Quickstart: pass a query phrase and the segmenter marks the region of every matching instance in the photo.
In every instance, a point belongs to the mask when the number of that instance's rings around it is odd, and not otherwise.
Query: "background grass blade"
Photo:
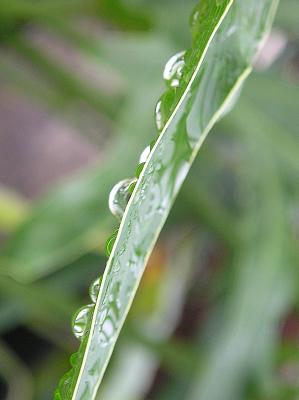
[[[48,193],[45,197],[38,201],[22,226],[16,230],[2,253],[1,267],[15,279],[24,282],[30,282],[46,276],[63,267],[66,261],[72,261],[91,249],[99,249],[103,252],[103,243],[107,237],[107,233],[113,226],[112,216],[108,213],[107,204],[109,191],[114,183],[126,174],[133,174],[138,152],[151,140],[154,124],[151,111],[152,105],[159,95],[162,86],[160,82],[152,84],[153,75],[158,75],[163,67],[163,56],[171,51],[165,42],[159,43],[155,37],[138,41],[131,41],[127,39],[122,42],[121,49],[126,53],[130,52],[133,71],[130,71],[130,77],[126,77],[126,81],[132,80],[131,76],[137,74],[134,64],[141,58],[147,63],[148,68],[144,69],[139,79],[132,84],[128,82],[130,94],[120,113],[112,143],[104,148],[105,154],[95,167],[87,168],[84,172],[59,186],[53,193]],[[123,54],[118,52],[119,56],[112,59],[113,63],[124,67]],[[115,43],[108,43],[109,51],[113,48],[119,49]],[[77,219],[80,211],[84,210],[84,217]],[[152,52],[157,55],[157,59],[151,56]],[[126,146],[129,140],[131,146]],[[143,92],[148,93],[145,98]],[[119,163],[114,162],[119,159]]]
[[[248,181],[240,183],[241,195],[247,199],[240,230],[241,244],[234,261],[235,278],[230,291],[231,295],[222,310],[224,321],[219,332],[215,333],[205,356],[205,361],[194,377],[193,391],[188,399],[199,399],[208,400],[242,398],[242,392],[246,382],[259,376],[260,381],[267,380],[271,376],[273,361],[271,355],[278,339],[278,326],[290,303],[294,300],[295,279],[295,263],[289,256],[289,245],[290,231],[287,220],[287,210],[280,184],[280,178],[271,141],[271,131],[267,130],[260,121],[255,120],[254,130],[243,125],[243,116],[255,118],[254,110],[243,105],[238,107],[234,119],[240,133],[246,144],[247,156],[244,160],[244,166],[248,171]],[[257,165],[253,169],[251,164],[254,153]],[[261,174],[265,174],[264,179],[260,179]]]

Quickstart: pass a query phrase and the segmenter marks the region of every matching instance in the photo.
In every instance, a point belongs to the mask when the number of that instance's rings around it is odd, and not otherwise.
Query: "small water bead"
[[[163,129],[171,113],[175,98],[175,89],[172,88],[166,92],[160,99],[157,104],[155,110],[155,119],[157,128],[160,133]]]
[[[185,65],[185,51],[181,51],[172,57],[170,59],[166,64],[163,76],[167,83],[172,87],[176,88],[179,86],[181,78],[182,78],[183,72]]]
[[[110,193],[109,198],[109,208],[112,214],[116,216],[117,218],[121,220],[125,211],[125,209],[128,203],[131,194],[129,189],[131,185],[135,180],[135,178],[131,179],[126,179],[121,181],[114,186]]]
[[[147,146],[143,151],[140,156],[139,161],[140,164],[146,162],[150,154],[151,150],[151,146]]]
[[[106,253],[107,257],[109,257],[112,251],[114,244],[115,243],[118,232],[118,228],[109,238],[106,243]]]
[[[76,314],[73,319],[73,325],[72,323],[73,332],[76,338],[80,340],[82,340],[83,337],[86,330],[88,321],[94,307],[94,305],[88,305],[83,307],[76,313]]]
[[[102,277],[100,277],[94,281],[91,285],[89,290],[89,294],[91,299],[93,303],[96,303],[97,297],[99,293],[101,284],[102,282]]]
[[[162,130],[164,126],[163,122],[162,109],[162,100],[160,99],[157,104],[156,106],[155,113],[155,117],[157,129],[160,131]]]

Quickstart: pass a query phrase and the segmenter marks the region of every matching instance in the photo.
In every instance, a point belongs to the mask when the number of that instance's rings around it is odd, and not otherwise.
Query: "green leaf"
[[[75,361],[73,356],[73,368],[62,381],[56,395],[56,399],[90,399],[94,398],[110,358],[118,336],[132,302],[149,256],[176,196],[200,147],[212,126],[230,107],[251,69],[250,65],[271,25],[278,1],[265,0],[258,5],[252,0],[248,2],[238,1],[222,1],[202,1],[194,13],[192,19],[193,47],[186,53],[183,74],[172,81],[169,89],[164,95],[158,109],[161,113],[158,117],[158,126],[162,131],[143,169],[128,205],[121,223],[117,238],[107,265],[99,295],[92,315],[86,327],[86,332]],[[182,62],[182,53],[176,57],[177,62]]]

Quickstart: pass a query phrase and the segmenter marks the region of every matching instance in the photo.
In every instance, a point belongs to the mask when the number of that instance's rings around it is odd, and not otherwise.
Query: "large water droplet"
[[[75,314],[75,315],[73,319],[72,329],[74,334],[77,339],[82,340],[83,337],[86,330],[88,321],[92,311],[94,305],[88,305],[83,307]]]
[[[100,288],[102,281],[102,277],[100,277],[94,281],[91,285],[89,290],[89,294],[91,299],[93,302],[94,303],[96,303],[97,297],[100,290]]]
[[[185,61],[184,57],[185,55],[185,51],[182,51],[171,57],[169,61],[167,62],[165,67],[163,76],[166,81],[170,86],[175,88],[179,86],[180,82],[181,77],[182,78],[184,66],[185,66]]]
[[[111,213],[121,220],[125,211],[125,209],[128,203],[131,194],[129,189],[132,184],[135,180],[135,178],[131,179],[129,179],[123,180],[116,184],[111,191],[109,197],[109,206]]]
[[[147,160],[150,154],[151,150],[151,146],[147,146],[143,151],[140,156],[139,161],[140,164],[145,163]]]

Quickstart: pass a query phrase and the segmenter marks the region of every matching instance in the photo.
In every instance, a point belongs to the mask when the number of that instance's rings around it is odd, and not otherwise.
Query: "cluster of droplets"
[[[162,131],[164,127],[170,111],[173,104],[174,96],[182,78],[185,65],[185,50],[173,56],[166,64],[163,75],[169,89],[161,98],[157,104],[156,109],[156,123],[158,131]],[[139,177],[149,157],[156,140],[155,140],[142,151],[136,171],[135,177],[123,180],[117,183],[113,188],[110,193],[108,202],[111,213],[116,217],[118,221],[122,220],[126,208]],[[91,285],[89,293],[92,303],[79,309],[73,319],[73,332],[76,338],[82,340],[85,334],[94,309],[98,294],[100,290],[101,278],[99,278]],[[106,253],[109,258],[118,235],[118,229],[116,229],[106,242]]]
[[[162,96],[159,100],[156,106],[155,111],[155,116],[156,126],[159,132],[163,130],[177,102],[176,100],[178,91],[179,91],[184,74],[186,65],[185,56],[186,58],[186,51],[181,51],[176,54],[170,58],[168,62],[166,63],[163,75],[165,81],[168,89]]]
[[[93,303],[79,309],[75,315],[74,314],[72,325],[72,329],[74,334],[77,339],[82,340],[86,332],[86,330],[96,302],[98,294],[100,290],[100,286],[102,281],[102,277],[98,277],[91,285],[89,291],[90,298]]]
[[[78,340],[82,341],[84,337],[87,332],[88,327],[90,323],[93,311],[100,289],[102,277],[98,277],[91,285],[89,291],[90,298],[92,303],[79,309],[74,316],[72,322],[72,328],[74,335]],[[59,386],[55,392],[54,396],[54,400],[63,400],[69,398],[73,375],[73,369],[62,377]],[[73,368],[77,365],[79,358],[82,359],[82,354],[79,352],[71,355],[70,359],[70,363]]]
[[[187,51],[182,51],[171,57],[165,66],[163,76],[167,86],[167,89],[158,102],[155,109],[155,120],[158,134],[151,144],[144,149],[141,154],[134,178],[125,179],[116,184],[110,192],[108,204],[111,212],[120,223],[124,215],[125,211],[138,179],[160,134],[163,130],[180,97],[181,92],[188,81],[192,72],[188,67],[189,61],[192,65],[192,49]],[[100,290],[102,279],[101,277],[92,282],[89,292],[91,303],[79,309],[73,318],[72,329],[76,338],[82,341],[87,333],[92,317],[95,306]],[[193,40],[198,33],[199,22],[203,16],[202,9],[197,6],[192,14],[190,23],[193,36]],[[55,394],[55,399],[59,400],[65,398],[64,394],[65,390],[69,390],[70,382],[72,378],[72,371],[70,371],[62,380],[58,389]],[[118,233],[118,229],[116,229],[106,242],[106,252],[108,258],[113,249]],[[79,353],[76,353],[71,356],[71,364],[73,368],[78,361]]]
[[[167,91],[158,102],[155,110],[156,124],[158,131],[162,131],[171,112],[174,104],[176,92],[180,85],[184,70],[185,64],[185,52],[180,52],[169,59],[166,65],[163,76],[168,87]],[[154,141],[143,150],[140,156],[138,165],[136,169],[135,177],[123,180],[117,183],[110,192],[108,204],[111,212],[117,219],[120,223],[122,219],[131,196],[136,185],[138,179],[150,155],[151,151],[157,140],[158,136]],[[92,303],[85,306],[79,309],[73,318],[72,325],[73,334],[78,340],[82,341],[86,334],[91,321],[92,316],[100,289],[102,276],[94,281],[90,287],[89,292],[90,298]],[[71,370],[63,379],[59,389],[55,395],[55,399],[63,399],[62,394],[63,388],[68,388],[72,374]],[[117,228],[106,242],[106,255],[109,257],[114,246],[118,232]],[[78,353],[71,355],[71,364],[74,368],[78,358]]]
[[[150,154],[151,146],[147,146],[141,154],[140,156],[135,178],[126,179],[121,181],[114,186],[110,193],[108,202],[111,213],[120,221],[123,217],[126,208],[139,176]],[[100,289],[102,278],[100,277],[94,281],[90,287],[89,293],[92,303],[79,309],[73,318],[72,329],[74,334],[77,339],[82,340],[87,330],[88,325],[90,321]],[[118,229],[116,229],[106,242],[106,254],[108,258],[111,253],[118,234]]]

